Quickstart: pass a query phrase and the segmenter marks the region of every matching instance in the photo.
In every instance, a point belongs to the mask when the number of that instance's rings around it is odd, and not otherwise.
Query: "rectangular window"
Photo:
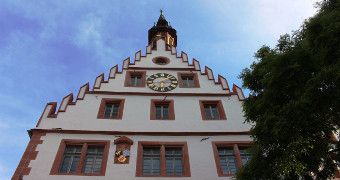
[[[186,142],[147,142],[143,141],[138,143],[137,168],[136,176],[139,177],[190,177],[190,172],[188,154],[187,146]]]
[[[224,175],[225,174],[235,174],[237,170],[237,166],[235,154],[233,148],[225,148],[222,147],[218,148],[218,153],[221,166]]]
[[[78,165],[81,153],[82,147],[83,146],[66,146],[65,152],[64,153],[63,158],[59,171],[61,173],[75,173]]]
[[[119,109],[119,105],[121,105],[117,103],[115,104],[106,104],[105,108],[104,117],[111,117],[116,118],[118,117]]]
[[[200,87],[198,79],[198,77],[197,73],[178,73],[179,83],[179,87],[182,88],[198,88]]]
[[[146,83],[145,81],[146,77],[146,71],[126,71],[126,74],[124,86],[127,87],[145,87]]]
[[[88,146],[86,155],[85,160],[85,162],[83,168],[83,173],[99,173],[101,169],[101,165],[103,160],[104,147]]]
[[[243,165],[248,162],[252,155],[245,150],[251,145],[251,141],[240,141],[236,142],[234,141],[230,142],[226,141],[213,141],[212,143],[213,149],[216,165],[218,176],[231,176],[235,175],[236,172],[238,168],[239,168]]]
[[[88,175],[103,176],[105,175],[107,159],[108,157],[109,147],[110,141],[94,140],[66,140],[62,139],[61,143],[54,162],[51,170],[50,175]]]
[[[143,170],[142,170],[144,175],[160,175],[160,148],[144,148],[143,151]]]
[[[97,117],[99,119],[122,119],[123,114],[124,104],[125,100],[123,99],[105,98],[103,98],[100,105]]]
[[[161,104],[157,105],[156,103],[155,107],[156,109],[155,113],[156,119],[169,119],[169,105],[167,104]]]
[[[182,76],[182,86],[185,87],[195,87],[194,77],[192,76]]]
[[[202,119],[205,120],[225,120],[227,119],[225,113],[221,100],[200,100],[199,102],[201,111]]]
[[[207,119],[220,119],[219,112],[217,106],[217,104],[204,104],[205,115]]]
[[[183,156],[182,149],[180,148],[165,148],[166,169],[166,174],[169,175],[183,175]]]
[[[141,86],[141,82],[142,76],[140,75],[131,75],[130,78],[129,86]]]
[[[166,99],[168,100],[158,99],[151,99],[150,118],[152,120],[175,120],[174,107],[174,101],[172,100]]]

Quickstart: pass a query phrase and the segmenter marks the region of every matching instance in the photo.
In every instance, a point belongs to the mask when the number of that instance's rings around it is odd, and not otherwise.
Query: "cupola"
[[[161,9],[161,13],[157,23],[154,23],[154,25],[148,32],[148,38],[149,44],[153,45],[152,46],[152,49],[156,49],[156,41],[159,39],[163,39],[166,43],[168,49],[170,49],[170,46],[177,46],[177,39],[176,30],[171,27],[170,22],[168,23],[163,14],[163,12]]]

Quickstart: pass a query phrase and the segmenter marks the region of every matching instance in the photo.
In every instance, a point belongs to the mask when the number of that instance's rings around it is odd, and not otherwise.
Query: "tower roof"
[[[165,18],[163,14],[163,10],[160,10],[161,13],[158,19],[157,23],[155,23],[153,27],[148,31],[148,38],[149,44],[150,44],[153,37],[159,32],[167,32],[174,38],[175,42],[174,43],[176,47],[177,45],[177,33],[175,29],[173,28],[172,27]]]

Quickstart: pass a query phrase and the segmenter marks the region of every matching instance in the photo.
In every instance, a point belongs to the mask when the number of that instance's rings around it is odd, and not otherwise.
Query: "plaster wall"
[[[76,105],[68,105],[66,112],[59,112],[57,118],[53,118],[43,117],[38,128],[39,129],[45,129],[58,128],[74,130],[114,131],[161,132],[165,131],[168,132],[228,132],[247,131],[250,129],[250,125],[244,124],[244,120],[241,103],[236,95],[216,97],[212,96],[150,96],[128,95],[124,96],[114,95],[86,94],[84,100],[79,100]],[[123,115],[122,119],[97,119],[98,112],[102,98],[110,98],[125,99]],[[174,104],[175,120],[150,120],[151,99],[166,99],[164,98],[174,100]],[[227,119],[228,120],[202,120],[201,109],[200,111],[199,100],[221,100]]]
[[[38,155],[36,159],[30,162],[29,167],[32,167],[30,174],[24,177],[25,180],[47,179],[52,180],[73,180],[77,179],[88,180],[96,179],[100,180],[117,179],[121,180],[144,179],[157,179],[172,180],[175,178],[143,177],[135,177],[136,169],[137,149],[138,141],[156,141],[179,142],[187,142],[191,174],[191,177],[176,177],[175,180],[187,180],[191,179],[198,180],[232,179],[227,177],[218,177],[216,167],[211,141],[250,141],[251,139],[247,136],[236,135],[230,136],[210,136],[209,139],[201,141],[204,138],[208,138],[205,136],[126,136],[134,141],[134,143],[131,147],[130,164],[114,164],[114,158],[115,146],[113,141],[118,138],[117,136],[107,135],[96,135],[58,134],[52,133],[42,137],[44,143],[37,146]],[[110,145],[106,171],[105,176],[87,176],[65,175],[49,175],[51,169],[57,153],[60,143],[62,139],[93,140],[111,140]]]
[[[150,76],[157,73],[167,73],[172,75],[179,79],[177,74],[178,72],[183,73],[197,73],[200,86],[200,88],[181,88],[178,86],[174,90],[164,93],[213,93],[211,94],[218,93],[223,93],[227,94],[227,91],[222,89],[222,88],[221,84],[216,84],[215,85],[214,80],[208,80],[208,76],[206,75],[201,75],[200,71],[181,71],[161,70],[147,70],[146,73],[146,79]],[[100,91],[121,92],[137,92],[154,93],[156,92],[146,86],[144,87],[124,87],[125,80],[127,71],[132,71],[133,73],[133,70],[125,70],[120,74],[116,74],[116,75],[115,79],[109,79],[108,83],[102,83],[100,89],[96,89],[93,91]]]

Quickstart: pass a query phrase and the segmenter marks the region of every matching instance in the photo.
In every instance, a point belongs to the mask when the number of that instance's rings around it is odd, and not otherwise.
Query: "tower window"
[[[141,86],[141,80],[142,76],[138,75],[132,75],[134,76],[130,76],[130,81],[129,85],[132,86]]]
[[[178,73],[179,81],[179,87],[182,88],[198,88],[200,87],[197,73]]]
[[[146,71],[127,71],[126,73],[125,82],[124,86],[127,87],[145,87]]]
[[[105,98],[103,98],[101,102],[97,117],[99,119],[122,119],[123,114],[124,104],[125,100],[123,99]]]
[[[155,57],[154,59],[153,57],[153,61],[152,59],[153,63],[160,65],[165,65],[169,63],[170,61],[168,58],[164,57]]]
[[[195,87],[194,77],[192,76],[183,76],[181,77],[182,79],[182,86],[185,87]]]

